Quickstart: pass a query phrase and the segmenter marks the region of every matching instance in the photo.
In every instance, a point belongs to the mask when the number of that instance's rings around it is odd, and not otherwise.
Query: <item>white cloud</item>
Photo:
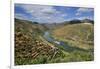
[[[68,15],[60,11],[58,11],[52,6],[36,5],[32,5],[24,4],[22,5],[16,5],[19,6],[25,10],[26,10],[27,13],[31,14],[33,18],[36,18],[33,20],[36,20],[40,22],[46,22],[50,23],[55,22],[61,22],[65,21],[64,17]],[[22,14],[21,18],[23,16]],[[17,16],[18,18],[18,15]],[[27,17],[26,16],[26,18],[27,18]],[[32,18],[31,17],[31,19],[32,19]]]
[[[77,13],[74,15],[78,15],[77,16],[82,14],[83,13],[88,13],[94,10],[90,8],[79,8],[78,10],[77,8]]]
[[[92,20],[94,18],[87,16],[85,17],[78,17],[77,19],[81,20],[86,19],[91,19]]]
[[[13,16],[16,18],[23,19],[23,20],[28,18],[23,14],[18,13]]]
[[[80,8],[76,11],[81,12],[89,12],[93,11],[93,9],[87,8]]]
[[[78,12],[74,15],[78,16],[81,15],[81,14],[82,13]]]

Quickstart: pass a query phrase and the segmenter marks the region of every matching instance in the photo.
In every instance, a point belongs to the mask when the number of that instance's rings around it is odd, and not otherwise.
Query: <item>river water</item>
[[[44,36],[43,36],[46,41],[47,39],[47,41],[52,43],[56,45],[58,47],[63,47],[64,49],[65,50],[70,52],[74,50],[86,51],[86,50],[75,47],[70,46],[66,43],[68,42],[65,42],[54,39],[48,31],[47,30],[44,34]]]
[[[47,30],[44,34],[44,36],[43,36],[46,40],[55,44],[58,46],[63,46],[64,48],[68,48],[70,46],[66,45],[68,44],[62,41],[56,40],[55,40]]]

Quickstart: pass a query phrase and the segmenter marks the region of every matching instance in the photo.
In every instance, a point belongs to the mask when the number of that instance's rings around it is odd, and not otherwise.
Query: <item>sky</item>
[[[79,7],[75,7],[63,6],[57,6],[47,5],[43,5],[29,4],[15,4],[14,9],[14,17],[19,19],[28,20],[33,22],[46,23],[58,23],[71,20],[77,19],[81,20],[85,19],[89,19],[93,20],[94,18],[94,9],[92,8]]]

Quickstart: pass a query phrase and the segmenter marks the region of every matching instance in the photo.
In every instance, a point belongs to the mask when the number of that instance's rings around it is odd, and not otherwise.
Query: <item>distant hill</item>
[[[94,24],[94,21],[89,19],[84,19],[82,20],[76,19],[73,20],[62,22],[68,24],[72,24],[85,23],[89,23]]]
[[[42,24],[49,29],[47,30],[52,29],[53,29],[57,27],[59,28],[59,27],[71,24],[76,24],[85,23],[94,24],[94,21],[89,19],[77,20],[79,19],[73,19],[75,20],[65,21],[61,23],[49,23],[51,24],[46,23]]]
[[[94,24],[94,21],[89,19],[85,19],[80,22],[85,23],[90,23]]]

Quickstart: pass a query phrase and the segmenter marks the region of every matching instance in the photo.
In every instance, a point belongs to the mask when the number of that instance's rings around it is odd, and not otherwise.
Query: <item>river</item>
[[[63,49],[70,52],[74,50],[86,51],[86,50],[75,47],[69,46],[67,42],[59,41],[61,40],[54,39],[48,31],[46,31],[43,36],[46,41],[47,39],[47,41],[52,43],[56,46],[59,47],[63,47]]]
[[[66,44],[68,43],[65,43],[65,42],[54,39],[48,31],[45,32],[43,37],[48,41],[55,44],[57,46],[63,46],[64,48],[68,48],[70,47]]]

